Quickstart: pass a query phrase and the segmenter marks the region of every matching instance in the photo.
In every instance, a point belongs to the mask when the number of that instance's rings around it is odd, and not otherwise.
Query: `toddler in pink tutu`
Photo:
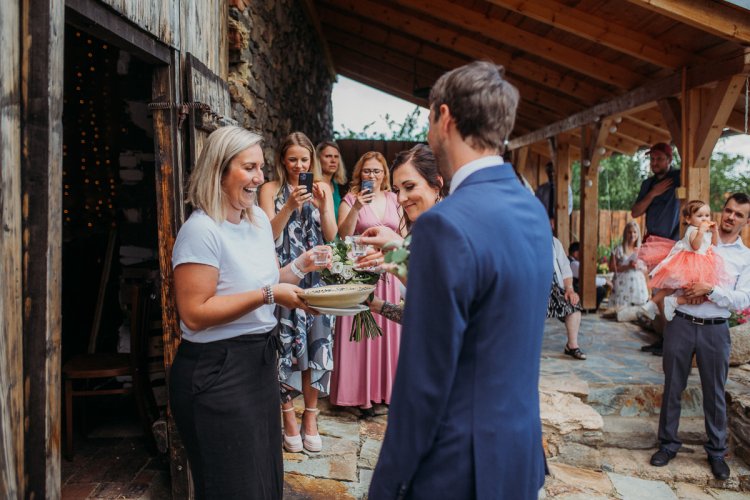
[[[687,302],[681,294],[673,294],[677,290],[698,282],[703,282],[718,285],[725,281],[725,273],[722,259],[713,252],[712,246],[718,243],[718,226],[711,220],[710,207],[701,200],[690,200],[681,211],[684,221],[688,226],[684,237],[677,242],[664,238],[651,236],[642,246],[637,257],[644,261],[651,270],[649,285],[658,291],[652,300],[659,305],[665,318],[669,321],[673,319],[676,307]]]

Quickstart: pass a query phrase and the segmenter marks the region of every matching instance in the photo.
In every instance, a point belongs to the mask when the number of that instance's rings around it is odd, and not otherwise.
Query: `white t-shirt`
[[[173,250],[172,261],[173,269],[181,264],[195,263],[208,265],[219,269],[216,296],[229,295],[259,289],[266,285],[279,283],[279,272],[270,221],[265,213],[257,205],[253,210],[253,223],[243,219],[238,225],[225,221],[219,225],[202,210],[195,210],[179,231]],[[192,342],[203,343],[236,337],[245,334],[255,334],[268,332],[276,326],[277,321],[274,315],[275,305],[264,305],[231,322],[198,331],[192,331],[181,321],[182,337]]]

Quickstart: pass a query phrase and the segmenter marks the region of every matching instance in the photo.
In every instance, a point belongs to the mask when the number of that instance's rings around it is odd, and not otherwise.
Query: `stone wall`
[[[302,130],[314,143],[332,137],[333,127],[331,95],[333,80],[327,68],[319,39],[299,0],[276,0],[272,2],[255,2],[248,0],[230,0],[229,23],[229,86],[233,104],[233,116],[242,126],[259,132],[265,137],[265,154],[269,172],[273,171],[276,147],[288,133]]]

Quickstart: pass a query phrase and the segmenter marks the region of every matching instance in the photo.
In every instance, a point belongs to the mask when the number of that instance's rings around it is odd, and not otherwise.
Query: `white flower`
[[[355,275],[352,269],[350,268],[345,268],[342,273],[343,277],[347,280],[351,280]]]
[[[334,274],[341,274],[344,269],[344,265],[340,262],[334,262],[332,265],[331,272]]]

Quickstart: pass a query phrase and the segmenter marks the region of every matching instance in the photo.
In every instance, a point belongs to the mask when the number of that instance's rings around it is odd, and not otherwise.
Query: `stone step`
[[[608,447],[631,449],[654,449],[657,445],[658,416],[638,417],[623,417],[616,415],[603,416],[603,444]],[[682,442],[689,445],[702,446],[706,439],[704,419],[701,415],[700,417],[684,417],[680,418],[679,437]]]
[[[750,492],[750,469],[740,460],[730,456],[727,460],[731,470],[731,477],[725,481],[716,480],[711,473],[704,451],[701,446],[683,446],[682,450],[666,467],[655,467],[650,465],[649,461],[656,448],[645,450],[634,450],[610,447],[598,449],[589,448],[586,457],[579,453],[562,453],[550,461],[551,464],[558,463],[595,470],[603,471],[647,480],[662,481],[670,485],[681,483],[687,483],[703,488],[715,488],[734,491]],[[581,448],[588,448],[581,445],[576,445]]]
[[[600,414],[604,416],[616,415],[624,417],[644,417],[658,415],[660,408],[663,391],[663,385],[659,384],[635,385],[614,385],[590,384],[586,402]],[[686,388],[682,396],[682,417],[703,417],[702,402],[702,395],[700,386],[692,385]]]

